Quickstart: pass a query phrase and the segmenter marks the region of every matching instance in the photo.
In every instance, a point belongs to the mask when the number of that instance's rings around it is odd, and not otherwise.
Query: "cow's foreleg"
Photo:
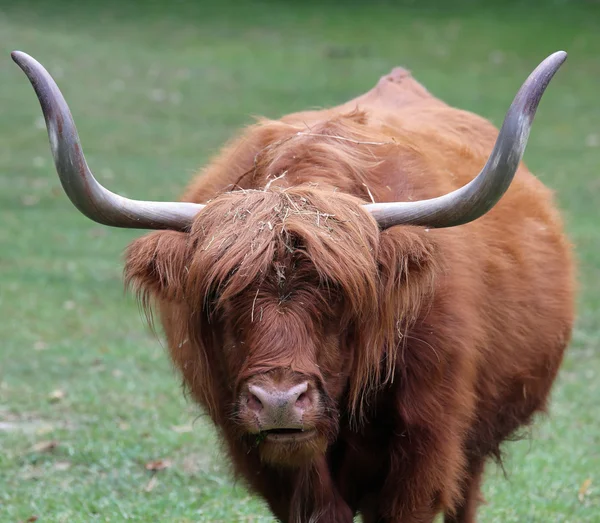
[[[354,513],[342,497],[332,479],[325,457],[319,457],[311,467],[300,472],[290,506],[290,516],[289,521],[293,523],[303,523],[310,521],[321,523],[353,523]]]
[[[464,486],[464,499],[460,505],[454,513],[446,513],[444,519],[444,523],[474,523],[476,520],[476,512],[479,505],[483,500],[480,489],[485,463],[484,459],[478,459],[470,463],[467,477]]]

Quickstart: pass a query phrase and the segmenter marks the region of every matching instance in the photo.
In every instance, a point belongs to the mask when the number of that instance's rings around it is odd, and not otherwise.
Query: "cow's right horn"
[[[539,103],[548,84],[568,55],[563,51],[558,51],[546,58],[529,76],[516,95],[508,111],[492,151],[483,169],[472,181],[460,188],[441,196],[425,200],[406,202],[373,203],[364,205],[382,228],[403,224],[411,224],[439,228],[456,226],[475,220],[492,209],[509,187],[524,153],[532,123]]]
[[[204,206],[200,204],[184,202],[154,202],[128,199],[111,192],[97,182],[87,165],[72,116],[68,106],[58,87],[50,75],[41,64],[23,52],[15,51],[11,54],[13,59],[29,78],[40,102],[46,123],[52,154],[63,188],[74,205],[87,217],[101,224],[117,227],[130,228],[187,230],[195,216]]]

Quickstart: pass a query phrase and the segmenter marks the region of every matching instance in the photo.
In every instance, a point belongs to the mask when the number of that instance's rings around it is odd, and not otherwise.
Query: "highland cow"
[[[534,115],[545,88],[567,56],[559,51],[542,62],[520,88],[499,131],[485,118],[451,107],[428,92],[405,69],[395,69],[366,94],[337,107],[288,115],[278,120],[262,119],[251,125],[196,177],[178,202],[147,202],[122,198],[99,185],[86,164],[72,116],[56,84],[40,64],[21,52],[12,56],[28,76],[41,102],[57,170],[67,195],[82,213],[103,225],[156,230],[132,242],[126,253],[125,278],[146,308],[157,311],[167,339],[170,355],[192,397],[205,409],[219,431],[236,474],[267,502],[275,516],[285,522],[350,522],[359,513],[365,522],[430,522],[442,512],[446,522],[473,522],[476,514],[485,462],[500,455],[500,445],[544,410],[572,330],[574,311],[574,272],[571,249],[551,193],[521,162]]]

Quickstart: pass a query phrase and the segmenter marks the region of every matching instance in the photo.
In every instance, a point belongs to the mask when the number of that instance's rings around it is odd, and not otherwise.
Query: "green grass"
[[[28,81],[8,57],[17,48],[33,55],[54,74],[73,110],[89,162],[99,179],[117,192],[143,199],[174,199],[195,170],[210,158],[224,141],[256,114],[276,117],[290,111],[342,102],[368,89],[393,66],[404,65],[433,92],[454,105],[480,113],[498,125],[521,82],[539,61],[555,50],[567,49],[570,58],[552,83],[540,107],[525,157],[530,168],[556,192],[580,261],[579,317],[573,341],[554,392],[550,418],[540,419],[527,440],[506,446],[508,481],[496,467],[488,468],[481,522],[600,522],[600,170],[600,5],[596,2],[547,2],[534,9],[513,1],[482,6],[463,0],[441,10],[431,1],[412,2],[400,7],[391,3],[323,2],[204,3],[80,2],[0,2],[0,465],[0,521],[15,522],[37,515],[40,521],[272,521],[263,504],[230,478],[215,432],[183,394],[160,343],[149,334],[132,298],[124,295],[121,282],[122,250],[141,232],[103,228],[80,215],[66,199],[53,168],[39,107]],[[157,459],[170,460],[171,466],[153,474],[144,464]],[[592,483],[579,499],[580,486],[588,479]],[[53,450],[41,448],[50,440],[59,443]]]

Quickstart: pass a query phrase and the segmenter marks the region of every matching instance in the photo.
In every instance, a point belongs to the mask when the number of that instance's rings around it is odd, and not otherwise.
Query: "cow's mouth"
[[[293,429],[286,428],[282,429],[272,429],[264,431],[261,433],[266,441],[280,443],[297,443],[306,441],[312,439],[316,433],[316,429]]]

